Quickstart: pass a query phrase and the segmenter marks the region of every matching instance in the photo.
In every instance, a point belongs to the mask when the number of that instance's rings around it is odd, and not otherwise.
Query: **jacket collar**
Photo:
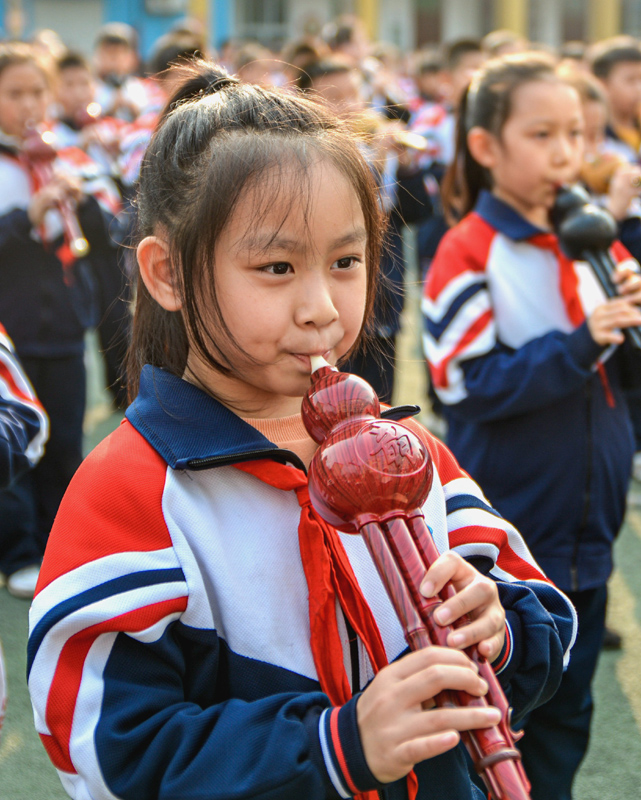
[[[126,412],[126,418],[173,469],[200,469],[262,458],[272,458],[304,469],[304,465],[295,453],[280,449],[254,428],[202,390],[163,369],[147,365],[142,370],[138,395]]]
[[[283,463],[289,463],[306,472],[305,465],[295,453],[280,448],[208,394],[186,381],[161,368],[146,365],[142,368],[138,395],[126,411],[126,417],[131,424],[173,469],[203,469],[265,458],[270,458]],[[387,419],[401,420],[420,413],[420,407],[413,405],[404,405],[385,409],[380,416]]]
[[[535,226],[524,218],[510,206],[486,190],[481,190],[474,211],[493,228],[514,241],[521,241],[529,239],[536,235],[549,232]]]

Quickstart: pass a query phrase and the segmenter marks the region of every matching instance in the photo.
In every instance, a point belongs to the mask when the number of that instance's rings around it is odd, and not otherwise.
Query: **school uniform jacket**
[[[529,240],[542,232],[488,192],[483,192],[475,209],[444,237],[426,280],[423,303],[425,325],[424,346],[436,392],[444,404],[449,428],[447,443],[463,468],[477,480],[494,506],[518,527],[545,573],[563,590],[584,590],[605,584],[612,568],[612,542],[622,524],[634,446],[631,423],[621,387],[641,381],[641,357],[626,346],[604,349],[592,340],[586,322],[576,327],[571,321],[561,292],[558,256],[554,251]],[[586,317],[606,298],[588,264],[574,261],[579,301]],[[618,262],[630,257],[624,248],[616,242],[611,253]]]
[[[298,545],[299,505],[294,492],[280,490],[233,466],[249,459],[273,459],[304,470],[296,454],[282,450],[199,389],[160,369],[143,369],[139,396],[127,411],[127,420],[85,459],[64,498],[49,541],[31,613],[28,668],[37,729],[68,793],[78,800],[185,800],[227,798],[314,799],[351,797],[354,789],[378,788],[386,799],[407,798],[405,780],[379,788],[363,758],[355,715],[357,693],[374,677],[361,642],[352,647],[340,612],[345,665],[356,696],[338,710],[320,690],[311,651],[306,585]],[[563,595],[542,577],[516,530],[489,507],[478,487],[462,472],[444,446],[423,432],[436,465],[435,483],[424,510],[440,551],[452,546],[497,578],[508,619],[508,636],[496,670],[519,714],[548,698],[556,688],[575,633],[573,609]],[[340,534],[363,594],[374,612],[390,662],[407,650],[402,631],[360,536]],[[417,766],[421,799],[481,798],[469,781],[465,752],[460,748]]]
[[[36,397],[32,387],[15,355],[13,344],[0,324],[0,487],[6,487],[20,474],[36,464],[42,456],[49,431],[49,423],[47,415]],[[0,711],[3,706],[0,700]]]
[[[55,165],[57,169],[81,179],[86,196],[76,211],[80,225],[91,247],[88,257],[77,259],[66,272],[57,252],[63,241],[63,229],[59,212],[52,208],[46,213],[44,223],[45,243],[42,236],[43,230],[33,230],[27,212],[34,190],[31,176],[19,158],[17,151],[0,136],[0,277],[0,316],[21,357],[57,358],[82,354],[84,346],[84,335],[87,328],[99,322],[99,315],[96,279],[90,262],[115,250],[120,223],[116,217],[120,209],[120,199],[117,189],[111,180],[103,176],[88,156],[79,149],[71,148],[59,153]]]

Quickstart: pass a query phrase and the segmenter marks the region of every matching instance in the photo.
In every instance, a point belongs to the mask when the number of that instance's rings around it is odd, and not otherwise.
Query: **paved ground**
[[[595,686],[596,708],[591,749],[577,780],[575,800],[638,800],[641,781],[641,485],[634,485],[627,522],[616,546],[617,569],[611,581],[610,610],[611,624],[624,635],[624,649],[619,652],[604,652],[601,658]],[[9,676],[10,696],[5,725],[0,743],[0,800],[62,800],[66,797],[35,733],[25,683],[25,651],[28,603],[10,597],[5,590],[0,590],[0,638],[4,645]],[[424,375],[420,356],[415,312],[417,299],[415,292],[411,298],[401,349],[401,363],[397,400],[425,405]],[[100,374],[93,351],[90,388],[90,412],[87,419],[87,449],[91,448],[118,423],[119,417],[111,414],[101,389]]]

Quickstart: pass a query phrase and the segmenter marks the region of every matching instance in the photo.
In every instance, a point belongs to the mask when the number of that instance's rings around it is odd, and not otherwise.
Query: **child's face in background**
[[[485,53],[478,51],[473,51],[464,54],[455,68],[444,73],[447,78],[446,82],[447,90],[447,99],[454,108],[458,108],[465,89],[469,84],[477,70],[482,66],[487,59]]]
[[[134,73],[138,64],[138,59],[137,55],[133,49],[126,44],[107,43],[99,44],[94,53],[94,63],[96,71],[99,77],[104,78],[111,75],[123,78]]]
[[[575,181],[578,177],[583,157],[583,120],[581,106],[577,92],[569,85],[548,80],[541,80],[523,84],[514,91],[512,98],[512,111],[496,141],[493,163],[490,167],[494,184],[493,193],[515,208],[524,217],[538,227],[548,227],[548,212],[554,203],[558,187],[562,184]]]
[[[342,117],[349,117],[364,110],[364,103],[361,90],[362,80],[359,70],[354,69],[322,76],[313,81],[313,90],[322,97],[335,114]]]
[[[584,121],[584,130],[585,156],[596,156],[602,143],[604,142],[607,122],[607,109],[603,102],[596,100],[587,100],[582,103],[582,110]]]
[[[283,174],[272,203],[264,204],[271,182],[268,174],[240,200],[216,247],[214,273],[216,294],[224,320],[241,351],[222,341],[221,345],[234,371],[232,376],[221,375],[191,352],[188,361],[188,373],[236,412],[244,416],[276,417],[299,413],[301,399],[310,384],[310,355],[323,355],[332,365],[352,347],[361,329],[366,299],[367,277],[365,260],[367,239],[364,217],[356,194],[346,177],[331,164],[320,162],[309,173],[310,200],[300,190],[300,175],[293,169]]]
[[[636,121],[641,107],[641,62],[622,62],[614,65],[607,78],[603,81],[608,97],[608,101],[613,115],[619,121]]]
[[[56,90],[56,97],[63,110],[66,117],[73,118],[85,111],[94,98],[94,83],[91,75],[88,70],[80,66],[66,68],[59,73]]]
[[[47,83],[44,75],[36,65],[31,63],[22,63],[6,67],[0,74],[0,127],[6,134],[22,139],[26,134],[27,128],[42,123],[45,117],[49,96]]]
[[[443,79],[441,71],[418,73],[415,78],[416,85],[419,92],[423,97],[434,99],[440,99]]]

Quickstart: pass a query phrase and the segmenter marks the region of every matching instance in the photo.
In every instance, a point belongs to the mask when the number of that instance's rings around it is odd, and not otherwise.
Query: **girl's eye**
[[[351,256],[349,257],[345,257],[337,260],[334,264],[339,270],[344,270],[351,269],[359,263],[361,259]]]
[[[267,272],[267,273],[275,275],[284,275],[291,271],[291,265],[285,262],[281,262],[269,265],[261,267],[261,271]]]

